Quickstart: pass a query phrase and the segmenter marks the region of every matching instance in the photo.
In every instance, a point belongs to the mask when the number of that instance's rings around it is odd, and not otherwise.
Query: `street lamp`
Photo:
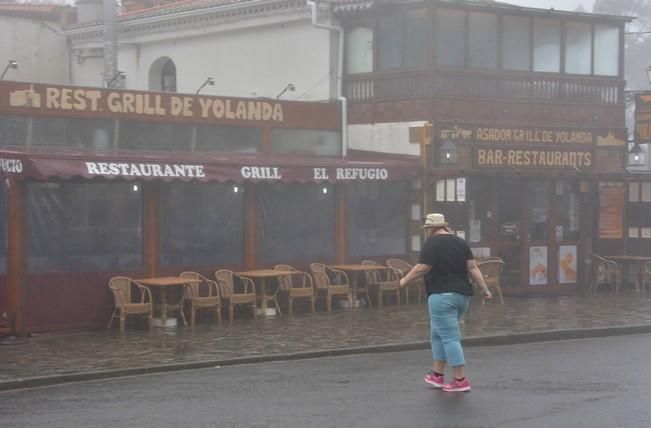
[[[13,60],[9,60],[4,70],[0,76],[0,80],[2,80],[9,69],[14,69],[14,70],[18,69],[18,65],[17,61]]]
[[[199,93],[206,85],[214,86],[215,84],[214,78],[210,77],[208,77],[200,87],[196,90],[196,94],[200,94]]]
[[[276,99],[279,99],[285,92],[290,91],[292,92],[295,91],[295,87],[294,84],[290,83],[288,84],[287,84],[285,88],[277,95]]]

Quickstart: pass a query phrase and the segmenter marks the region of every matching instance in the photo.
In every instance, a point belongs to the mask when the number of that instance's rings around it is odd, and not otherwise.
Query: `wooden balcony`
[[[583,77],[534,73],[491,72],[463,70],[424,69],[411,71],[366,73],[345,76],[345,94],[351,103],[394,100],[419,99],[431,97],[461,99],[488,99],[504,101],[518,101],[599,106],[624,106],[624,95],[625,81],[615,78]]]

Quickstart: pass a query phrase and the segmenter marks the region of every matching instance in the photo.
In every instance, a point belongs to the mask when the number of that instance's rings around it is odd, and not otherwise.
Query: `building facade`
[[[367,1],[340,2],[335,8],[347,33],[345,91],[350,107],[349,122],[350,148],[399,152],[419,150],[427,178],[423,183],[422,211],[444,211],[458,234],[468,240],[478,257],[501,257],[505,262],[504,282],[510,294],[555,294],[574,291],[588,278],[585,261],[593,250],[613,254],[625,251],[623,200],[627,132],[625,127],[624,30],[628,18],[525,8],[496,2],[443,0],[434,2],[386,3]],[[421,124],[431,125],[431,138],[419,146],[403,138],[398,145],[385,143],[393,132],[405,135],[407,129]],[[412,251],[419,250],[415,220]]]

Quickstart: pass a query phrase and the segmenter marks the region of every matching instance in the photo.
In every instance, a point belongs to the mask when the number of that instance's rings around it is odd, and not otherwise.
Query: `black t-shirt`
[[[419,263],[431,266],[431,270],[425,275],[425,280],[427,295],[450,292],[473,296],[473,290],[468,275],[467,261],[474,258],[469,246],[466,241],[454,235],[448,234],[432,235],[425,243],[420,255]]]

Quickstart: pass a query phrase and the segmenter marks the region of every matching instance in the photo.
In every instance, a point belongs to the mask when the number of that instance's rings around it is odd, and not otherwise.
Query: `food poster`
[[[559,271],[559,284],[573,284],[577,282],[577,246],[573,245],[566,246],[559,246]]]
[[[548,254],[547,247],[543,246],[529,247],[529,285],[546,285],[548,282]]]

